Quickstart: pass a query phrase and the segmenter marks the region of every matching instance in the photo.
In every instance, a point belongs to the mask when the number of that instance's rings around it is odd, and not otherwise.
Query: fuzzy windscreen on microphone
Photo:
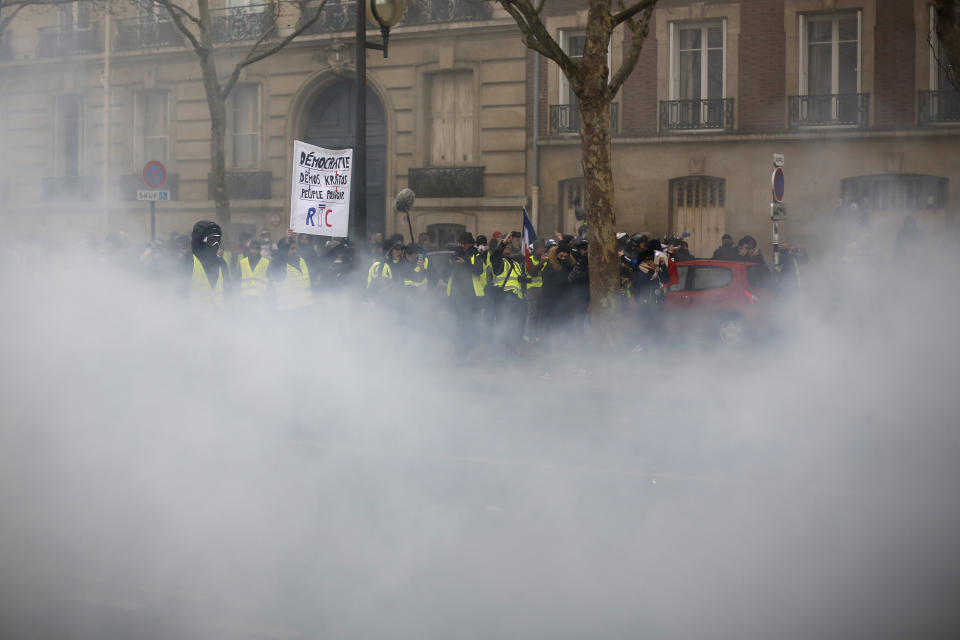
[[[414,191],[408,188],[403,188],[397,195],[395,199],[395,206],[397,211],[405,213],[409,211],[413,206],[415,199],[415,195]]]

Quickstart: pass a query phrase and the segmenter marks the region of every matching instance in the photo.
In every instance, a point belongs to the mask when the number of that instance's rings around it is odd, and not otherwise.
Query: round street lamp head
[[[365,0],[367,17],[373,23],[381,27],[381,29],[389,29],[398,23],[404,14],[406,4],[406,0]]]

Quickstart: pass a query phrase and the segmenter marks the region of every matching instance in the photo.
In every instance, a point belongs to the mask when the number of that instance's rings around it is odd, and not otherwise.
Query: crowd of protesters
[[[583,228],[578,236],[560,234],[533,242],[526,258],[517,232],[473,236],[469,231],[458,235],[456,243],[438,248],[426,233],[409,243],[402,235],[371,236],[364,248],[345,240],[288,232],[274,243],[265,229],[260,235],[243,234],[230,244],[215,222],[198,221],[190,235],[172,234],[164,242],[156,242],[137,253],[113,237],[113,256],[124,255],[127,262],[152,277],[170,282],[181,294],[204,307],[241,311],[274,311],[293,315],[307,313],[324,294],[349,291],[360,304],[393,312],[399,324],[422,313],[450,318],[455,351],[462,357],[481,335],[509,358],[519,352],[521,344],[553,340],[579,342],[589,321],[590,300],[588,243]],[[676,274],[675,263],[694,259],[685,237],[658,238],[618,233],[617,246],[621,261],[620,290],[625,338],[636,351],[659,341],[667,286]],[[737,244],[726,234],[711,258],[764,264],[764,258],[755,239],[745,235]],[[807,259],[804,251],[783,246],[781,270],[796,269]]]

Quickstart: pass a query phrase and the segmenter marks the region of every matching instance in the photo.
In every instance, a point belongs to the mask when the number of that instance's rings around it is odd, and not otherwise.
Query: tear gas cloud
[[[955,548],[958,530],[957,336],[956,264],[892,256],[866,268],[849,268],[829,249],[813,257],[806,293],[784,312],[785,335],[754,347],[734,351],[683,343],[644,353],[594,354],[570,344],[554,351],[552,378],[539,378],[544,361],[536,355],[501,364],[484,345],[466,365],[456,363],[441,312],[407,319],[344,295],[324,297],[309,319],[194,314],[169,288],[86,252],[23,245],[4,255],[0,451],[0,638],[493,638],[844,638],[955,637],[960,621],[960,557]]]

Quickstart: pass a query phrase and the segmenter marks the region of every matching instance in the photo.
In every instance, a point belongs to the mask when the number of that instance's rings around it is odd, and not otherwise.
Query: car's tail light
[[[744,292],[747,298],[750,303],[756,303],[758,302],[758,298],[748,290],[744,288]]]

